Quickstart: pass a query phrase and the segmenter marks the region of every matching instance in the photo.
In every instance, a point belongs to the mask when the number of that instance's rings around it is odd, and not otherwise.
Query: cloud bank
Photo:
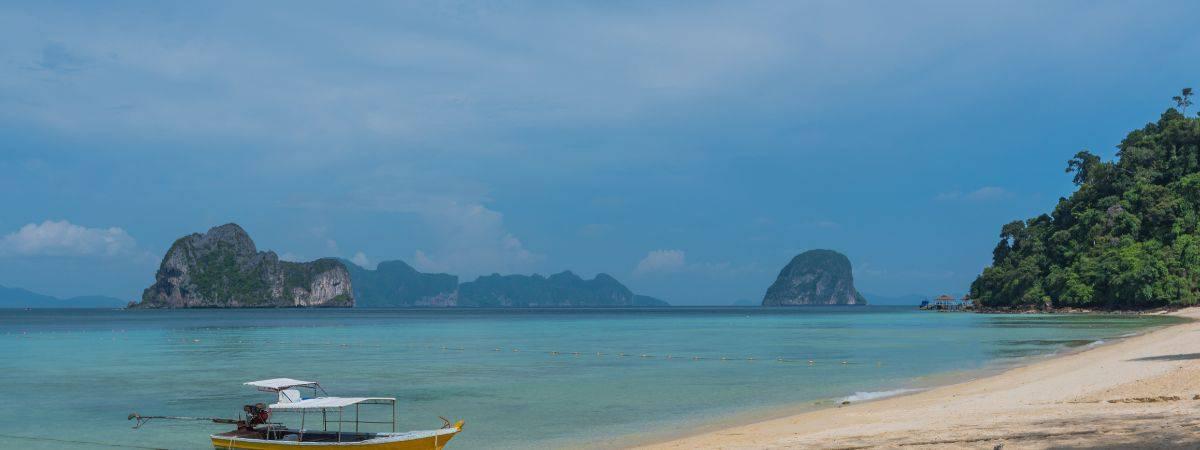
[[[0,255],[31,256],[112,256],[131,252],[136,246],[135,240],[125,231],[119,227],[101,228],[90,228],[70,223],[66,220],[58,221],[47,220],[39,224],[33,223],[28,224],[0,239]]]
[[[638,275],[644,275],[656,273],[662,273],[677,272],[686,268],[686,255],[684,251],[680,250],[666,249],[668,250],[655,250],[651,251],[642,259],[637,264],[634,273]]]

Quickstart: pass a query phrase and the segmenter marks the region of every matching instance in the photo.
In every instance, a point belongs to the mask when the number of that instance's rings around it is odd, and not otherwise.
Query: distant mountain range
[[[608,274],[599,274],[589,280],[567,271],[551,275],[487,275],[462,284],[454,274],[422,273],[402,261],[385,261],[372,270],[342,259],[324,258],[309,262],[281,261],[273,251],[259,251],[248,234],[237,224],[231,223],[182,237],[171,246],[157,271],[154,284],[144,290],[139,308],[259,308],[290,307],[605,307],[670,306],[662,300],[636,294]]]
[[[654,307],[671,306],[666,302],[652,297],[635,294],[614,278],[606,274],[599,274],[590,280],[584,279],[568,270],[547,277],[538,274],[528,275],[504,275],[494,274],[480,277],[473,281],[460,283],[457,276],[443,273],[422,273],[400,260],[380,262],[375,270],[366,269],[346,260],[340,260],[349,270],[356,307],[632,307]]]
[[[61,298],[37,293],[20,288],[0,286],[0,308],[118,308],[125,307],[128,302],[117,298],[96,295],[90,296],[82,296],[67,298]]]

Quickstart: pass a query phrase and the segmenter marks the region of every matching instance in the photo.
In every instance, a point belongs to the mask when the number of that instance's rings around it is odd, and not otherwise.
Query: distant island
[[[669,303],[652,297],[637,294],[607,274],[599,274],[588,281],[567,270],[547,277],[539,275],[492,275],[479,277],[475,281],[460,283],[458,276],[441,273],[423,273],[402,261],[383,261],[373,271],[343,259],[324,258],[309,262],[281,261],[273,251],[258,251],[252,239],[239,225],[231,223],[180,238],[169,249],[156,274],[155,283],[144,291],[141,302],[129,306],[136,308],[370,307],[665,307]]]
[[[846,256],[836,251],[819,249],[807,251],[796,256],[782,269],[776,280],[768,289],[762,301],[762,306],[836,305],[864,305],[868,302],[854,287],[850,261]]]
[[[0,308],[120,308],[126,306],[127,301],[112,297],[97,295],[81,296],[66,298],[62,298],[41,294],[20,288],[0,286]]]
[[[1081,151],[1068,161],[1066,171],[1072,174],[1077,189],[1069,198],[1060,198],[1052,212],[1002,226],[991,263],[970,286],[970,296],[987,308],[1047,309],[1070,308],[1115,309],[1135,310],[1196,305],[1200,299],[1200,119],[1186,117],[1177,109],[1168,109],[1158,120],[1128,134],[1118,147],[1117,161],[1106,161],[1087,151]],[[1183,110],[1192,101],[1190,88],[1175,99]]]
[[[345,267],[337,259],[327,258],[305,263],[281,261],[273,251],[259,252],[250,237],[239,225],[231,223],[212,228],[203,234],[191,234],[175,241],[164,257],[156,274],[155,283],[144,291],[141,302],[130,306],[141,308],[174,308],[301,307],[349,307],[354,305],[350,276]]]

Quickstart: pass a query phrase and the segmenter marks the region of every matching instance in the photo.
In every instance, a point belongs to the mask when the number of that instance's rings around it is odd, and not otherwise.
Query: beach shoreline
[[[921,448],[991,448],[1002,443],[1017,448],[1087,447],[1124,448],[1193,448],[1200,444],[1200,437],[1191,432],[1200,424],[1200,352],[1200,307],[1166,313],[1191,320],[1082,350],[1065,352],[1047,359],[928,389],[868,401],[817,409],[797,405],[796,413],[732,426],[715,425],[656,440],[644,440],[635,448],[658,449],[719,448],[723,449],[916,447]]]

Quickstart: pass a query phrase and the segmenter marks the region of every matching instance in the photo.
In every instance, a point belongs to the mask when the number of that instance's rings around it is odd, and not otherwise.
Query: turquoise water
[[[784,309],[738,308],[688,308],[617,310],[195,310],[180,311],[0,310],[0,375],[4,404],[0,411],[0,448],[105,448],[96,445],[18,439],[12,436],[44,437],[159,448],[208,449],[207,434],[228,428],[222,425],[158,421],[132,431],[127,413],[235,417],[242,404],[271,400],[241,382],[280,376],[320,381],[332,396],[397,396],[402,430],[436,428],[439,415],[468,422],[450,449],[615,446],[642,432],[675,432],[739,415],[837,400],[859,392],[876,392],[921,385],[939,374],[977,370],[1121,336],[1176,320],[1168,317],[945,314],[917,311],[907,307],[819,307]]]

